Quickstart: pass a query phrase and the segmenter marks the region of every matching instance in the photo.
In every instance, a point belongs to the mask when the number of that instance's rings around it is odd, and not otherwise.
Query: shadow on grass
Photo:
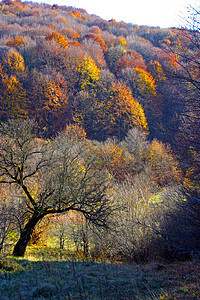
[[[191,262],[167,265],[162,265],[158,263],[154,263],[146,265],[135,265],[100,262],[84,261],[78,261],[66,252],[62,251],[62,255],[58,249],[51,252],[47,249],[43,251],[36,249],[34,254],[33,248],[29,254],[33,255],[24,259],[10,258],[0,262],[0,299],[5,300],[10,299],[14,300],[39,299],[104,299],[136,299],[140,300],[145,299],[199,299],[200,293],[199,279],[200,273],[200,267]]]
[[[122,264],[96,263],[92,262],[78,262],[73,260],[59,261],[52,261],[48,260],[42,261],[30,261],[26,259],[18,259],[12,258],[6,263],[14,268],[8,272],[5,268],[0,270],[0,299],[73,299],[145,299],[146,297],[151,300],[152,296],[150,289],[147,286],[147,282],[143,277],[143,273],[138,266]]]

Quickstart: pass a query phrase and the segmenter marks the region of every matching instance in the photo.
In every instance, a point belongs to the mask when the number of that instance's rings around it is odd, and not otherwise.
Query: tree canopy
[[[13,254],[16,256],[23,256],[32,233],[37,223],[46,215],[66,212],[70,210],[79,211],[90,221],[101,226],[105,226],[107,217],[111,211],[108,199],[106,195],[106,191],[109,185],[109,175],[98,167],[98,163],[93,156],[88,153],[86,141],[81,139],[74,143],[74,138],[69,137],[67,131],[59,135],[56,139],[47,141],[37,138],[36,132],[37,128],[36,123],[28,119],[23,121],[11,121],[7,124],[1,124],[0,133],[1,142],[0,167],[1,183],[13,186],[17,191],[19,199],[20,213],[15,217],[19,220],[20,232],[20,238],[15,246]]]

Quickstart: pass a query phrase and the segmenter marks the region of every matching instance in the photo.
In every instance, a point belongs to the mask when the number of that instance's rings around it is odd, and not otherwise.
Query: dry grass
[[[44,251],[38,250],[38,255],[32,253],[32,256],[24,259],[12,259],[2,260],[0,264],[0,300],[13,299],[11,300],[41,299],[117,299],[196,299],[200,299],[200,264],[193,262],[185,262],[173,264],[165,264],[155,263],[143,265],[113,264],[104,262],[78,261],[73,259],[64,251],[61,256],[60,251],[48,251]]]

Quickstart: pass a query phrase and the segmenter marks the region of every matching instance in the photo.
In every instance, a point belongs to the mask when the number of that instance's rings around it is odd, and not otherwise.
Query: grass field
[[[12,258],[2,259],[0,263],[0,299],[22,300],[37,299],[101,299],[157,299],[200,299],[200,265],[196,262],[186,262],[170,264],[153,263],[144,265],[129,264],[87,261],[80,261],[63,251],[52,249],[37,248],[34,250],[29,248],[27,255],[24,259],[18,259]]]

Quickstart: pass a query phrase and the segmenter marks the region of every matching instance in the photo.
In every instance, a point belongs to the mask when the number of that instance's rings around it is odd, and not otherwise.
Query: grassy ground
[[[138,265],[118,264],[102,262],[78,261],[74,258],[69,258],[66,252],[55,250],[50,251],[38,249],[28,251],[28,256],[23,259],[8,259],[0,261],[0,299],[22,300],[37,299],[108,299],[196,299],[200,299],[200,265],[193,262],[188,262],[172,264],[163,264],[155,263],[144,265]]]

